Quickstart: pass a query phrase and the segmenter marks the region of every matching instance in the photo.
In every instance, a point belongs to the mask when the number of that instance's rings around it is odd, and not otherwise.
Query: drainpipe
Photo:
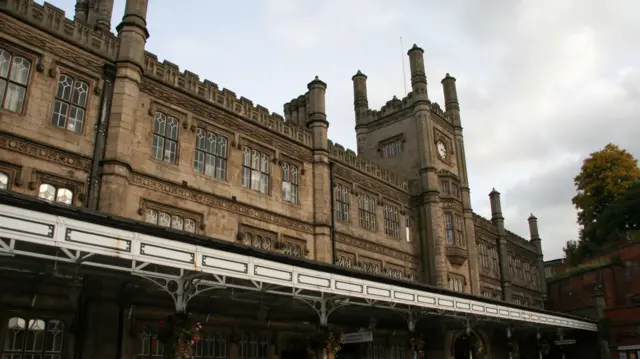
[[[335,193],[334,186],[335,182],[334,167],[334,163],[332,162],[329,164],[330,168],[330,208],[331,212],[330,223],[331,238],[332,252],[332,263],[336,265],[336,250],[335,227],[335,210],[334,197]]]
[[[89,187],[87,193],[86,207],[90,209],[97,209],[99,201],[101,170],[101,163],[104,157],[108,126],[109,122],[109,116],[111,109],[111,103],[113,91],[113,84],[115,80],[116,70],[115,66],[107,63],[104,67],[104,77],[103,75],[104,85],[102,91],[101,104],[100,108],[99,121],[95,127],[94,146],[94,151],[92,161],[92,167],[88,183]]]

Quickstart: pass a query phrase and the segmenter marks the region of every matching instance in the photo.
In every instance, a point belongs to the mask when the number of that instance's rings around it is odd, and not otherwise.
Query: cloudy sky
[[[490,217],[488,194],[493,186],[501,192],[507,228],[528,239],[527,218],[532,211],[539,219],[546,260],[561,256],[564,243],[577,237],[576,213],[570,201],[574,193],[573,180],[585,156],[612,141],[640,158],[640,57],[640,0],[483,0],[396,0],[331,0],[317,1],[295,0],[182,0],[151,0],[147,21],[151,36],[147,44],[147,50],[216,83],[282,115],[282,104],[306,91],[306,84],[316,75],[328,83],[327,108],[331,139],[356,150],[351,76],[359,69],[368,75],[369,105],[377,109],[395,95],[404,96],[402,60],[409,71],[405,52],[414,42],[423,48],[431,100],[443,104],[440,81],[447,72],[457,77],[474,210],[483,216]],[[122,17],[125,0],[116,0],[112,25],[117,25]],[[73,15],[74,0],[50,0]],[[405,44],[401,50],[400,36]]]

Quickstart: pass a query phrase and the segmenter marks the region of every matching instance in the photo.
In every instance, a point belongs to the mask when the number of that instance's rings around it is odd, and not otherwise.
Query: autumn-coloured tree
[[[587,241],[595,245],[599,245],[638,225],[638,204],[640,193],[638,189],[640,178],[640,171],[637,160],[628,152],[613,144],[608,144],[601,150],[590,154],[588,158],[584,160],[581,172],[573,179],[577,189],[577,194],[571,200],[578,210],[578,222],[582,227],[581,242]]]

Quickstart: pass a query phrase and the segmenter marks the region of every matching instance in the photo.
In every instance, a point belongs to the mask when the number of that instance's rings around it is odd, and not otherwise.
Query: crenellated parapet
[[[66,17],[65,11],[54,6],[47,2],[41,5],[32,0],[10,0],[8,1],[0,1],[0,11],[6,13],[42,30],[103,57],[111,61],[115,61],[118,50],[119,42],[116,36],[109,32],[97,31],[83,22],[74,20]]]
[[[415,104],[416,100],[412,91],[408,95],[401,99],[399,99],[395,96],[378,110],[367,109],[363,114],[360,123],[364,125],[378,121],[403,111],[406,110],[412,109]],[[445,115],[445,113],[437,102],[428,102],[432,113],[446,120],[450,120]]]
[[[497,235],[497,228],[495,224],[491,220],[487,219],[480,215],[474,212],[473,217],[475,226],[481,228],[490,233]],[[505,230],[507,237],[507,241],[525,248],[529,250],[536,250],[532,243],[528,240],[508,230]]]
[[[367,160],[359,156],[357,156],[355,152],[349,149],[345,149],[342,145],[336,143],[336,144],[329,140],[329,150],[330,158],[334,159],[344,164],[391,185],[405,192],[409,192],[409,184],[407,179],[402,178],[396,174],[388,170],[382,168],[377,164]]]
[[[270,113],[268,109],[260,105],[254,105],[252,101],[243,97],[238,98],[235,92],[225,88],[219,89],[218,85],[208,80],[201,81],[198,75],[187,70],[180,72],[179,66],[166,60],[160,62],[155,54],[145,52],[145,76],[152,78],[165,84],[183,91],[190,95],[231,112],[238,116],[269,129],[307,147],[312,146],[312,133],[306,128],[288,123],[280,114]]]

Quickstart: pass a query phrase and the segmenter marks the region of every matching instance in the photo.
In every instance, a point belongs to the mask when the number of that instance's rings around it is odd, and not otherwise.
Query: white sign
[[[357,332],[353,333],[348,333],[342,334],[342,343],[344,344],[357,343],[372,342],[373,340],[373,336],[372,332]]]
[[[569,339],[565,340],[558,340],[554,341],[554,344],[558,346],[569,345],[575,344],[576,342],[576,340],[574,339]]]

